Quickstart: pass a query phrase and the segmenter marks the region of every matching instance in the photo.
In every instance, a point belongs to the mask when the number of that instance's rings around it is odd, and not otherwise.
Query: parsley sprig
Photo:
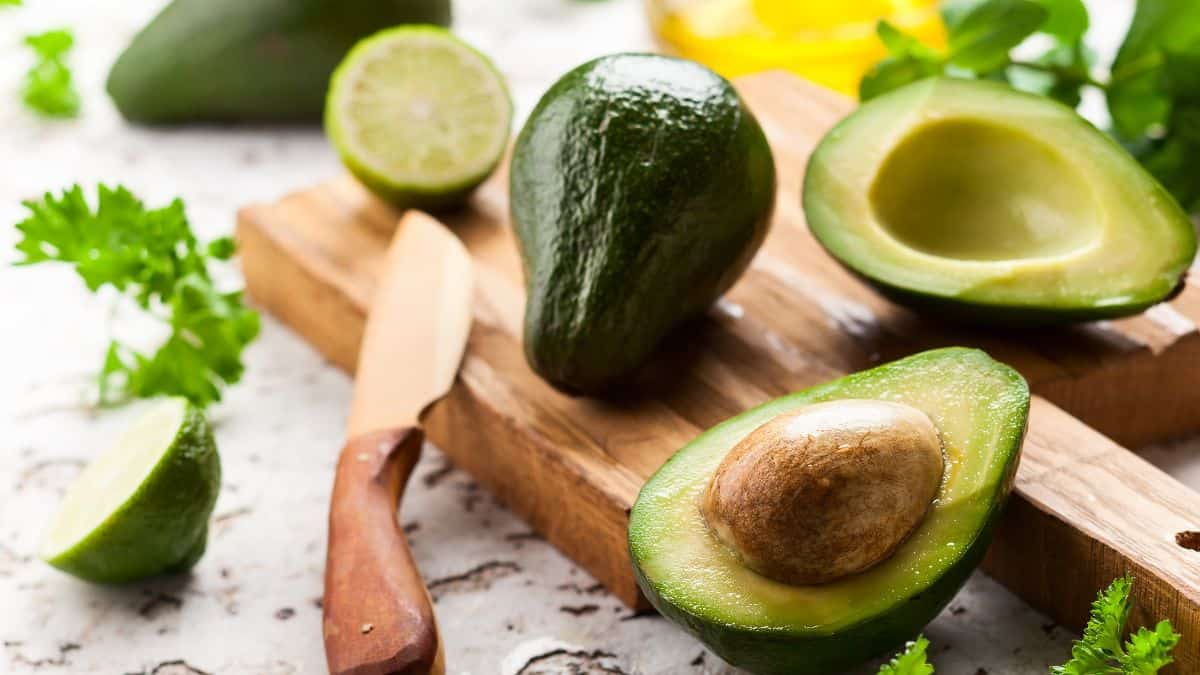
[[[231,258],[235,248],[232,239],[220,238],[202,247],[192,232],[180,199],[162,208],[149,209],[124,187],[99,186],[97,207],[92,209],[78,184],[56,196],[47,192],[42,199],[23,202],[31,214],[16,226],[23,236],[15,248],[24,256],[18,263],[24,265],[55,261],[71,264],[93,293],[106,285],[117,290],[169,327],[169,336],[153,354],[146,354],[116,340],[110,342],[99,377],[99,399],[105,405],[136,397],[180,395],[203,407],[220,399],[222,386],[235,383],[243,376],[242,350],[259,334],[259,315],[245,307],[240,292],[219,292],[210,277],[209,262]]]
[[[915,641],[907,643],[905,650],[892,659],[889,663],[883,665],[880,669],[878,675],[933,675],[934,667],[928,663],[927,656],[928,640],[923,636],[919,636]]]
[[[34,52],[37,60],[32,68],[26,73],[22,90],[23,100],[28,107],[45,117],[74,117],[79,113],[80,98],[73,82],[72,72],[66,62],[66,56],[74,44],[73,34],[65,28],[27,36],[24,41]]]
[[[1173,661],[1171,653],[1181,637],[1173,629],[1169,621],[1160,621],[1153,630],[1143,627],[1122,642],[1124,631],[1132,606],[1130,597],[1133,581],[1131,576],[1115,579],[1108,588],[1100,592],[1092,607],[1091,614],[1083,635],[1073,646],[1070,661],[1063,665],[1050,668],[1051,675],[1153,675]],[[880,668],[878,675],[932,675],[934,668],[927,660],[928,640],[919,636],[916,641],[908,643],[905,650]]]
[[[1096,58],[1083,42],[1091,20],[1083,0],[953,0],[943,5],[942,15],[949,42],[944,50],[931,48],[884,20],[876,28],[890,55],[873,67],[860,82],[860,96],[864,101],[920,79],[937,74],[1002,81],[1023,90],[1051,97],[1073,107],[1079,104],[1084,88],[1094,88],[1104,93],[1113,125],[1112,133],[1190,212],[1200,211],[1200,182],[1194,179],[1200,168],[1200,3],[1190,0],[1139,0],[1132,24],[1106,78],[1094,77]],[[1042,35],[1047,46],[1031,58],[1016,58],[1011,52],[1033,35]]]
[[[1122,643],[1122,638],[1131,608],[1129,596],[1133,581],[1131,577],[1127,576],[1116,580],[1105,590],[1101,592],[1092,607],[1091,615],[1081,639],[1074,644],[1070,661],[1064,665],[1052,668],[1051,675],[1151,675],[1172,662],[1171,652],[1180,639],[1179,634],[1175,633],[1169,621],[1160,621],[1153,630],[1142,627]]]

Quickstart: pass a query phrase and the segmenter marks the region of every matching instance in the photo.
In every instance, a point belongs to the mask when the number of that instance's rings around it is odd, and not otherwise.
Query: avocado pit
[[[923,520],[941,485],[944,464],[941,441],[934,423],[922,411],[904,404],[866,399],[846,399],[810,405],[775,417],[745,436],[719,464],[702,498],[701,511],[713,533],[751,569],[771,579],[794,586],[822,584],[864,571],[889,557]]]

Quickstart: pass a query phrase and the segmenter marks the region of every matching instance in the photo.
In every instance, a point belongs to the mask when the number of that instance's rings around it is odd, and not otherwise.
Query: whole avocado
[[[321,120],[330,74],[356,41],[385,28],[404,23],[450,24],[450,0],[174,0],[134,38],[110,70],[106,88],[122,115],[130,121],[151,124],[198,122],[305,122]]]
[[[775,171],[771,151],[759,124],[730,83],[707,68],[690,61],[648,54],[617,54],[593,60],[565,74],[540,100],[516,141],[510,172],[511,213],[523,262],[527,289],[523,344],[531,367],[555,387],[571,393],[602,394],[629,380],[676,325],[701,314],[740,277],[767,234],[775,196]]]

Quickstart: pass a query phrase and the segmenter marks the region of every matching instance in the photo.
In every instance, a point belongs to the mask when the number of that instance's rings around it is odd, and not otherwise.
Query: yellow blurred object
[[[668,51],[702,62],[728,77],[775,68],[785,68],[818,83],[853,96],[863,73],[887,53],[874,31],[877,20],[886,19],[930,46],[944,46],[946,37],[935,0],[647,0],[647,10],[653,28]]]

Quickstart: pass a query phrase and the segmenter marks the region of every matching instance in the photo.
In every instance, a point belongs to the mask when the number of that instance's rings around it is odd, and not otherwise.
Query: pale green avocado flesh
[[[916,635],[950,600],[984,554],[999,510],[1012,485],[1029,409],[1029,387],[1019,374],[977,350],[949,348],[929,351],[774,400],[714,427],[677,452],[645,485],[632,511],[628,540],[642,590],[660,612],[687,628],[727,661],[756,673],[834,673],[884,653]],[[947,464],[943,484],[927,517],[893,555],[866,572],[818,586],[791,586],[765,578],[748,569],[711,533],[699,511],[699,498],[724,456],[749,432],[778,415],[815,402],[863,398],[907,403],[930,415],[942,438]]]
[[[804,209],[812,232],[835,258],[897,299],[980,320],[1051,322],[1094,319],[1133,314],[1166,298],[1178,285],[1197,252],[1194,226],[1168,193],[1123,149],[1066,106],[994,83],[934,77],[865,103],[826,135],[809,161],[804,188]]]

